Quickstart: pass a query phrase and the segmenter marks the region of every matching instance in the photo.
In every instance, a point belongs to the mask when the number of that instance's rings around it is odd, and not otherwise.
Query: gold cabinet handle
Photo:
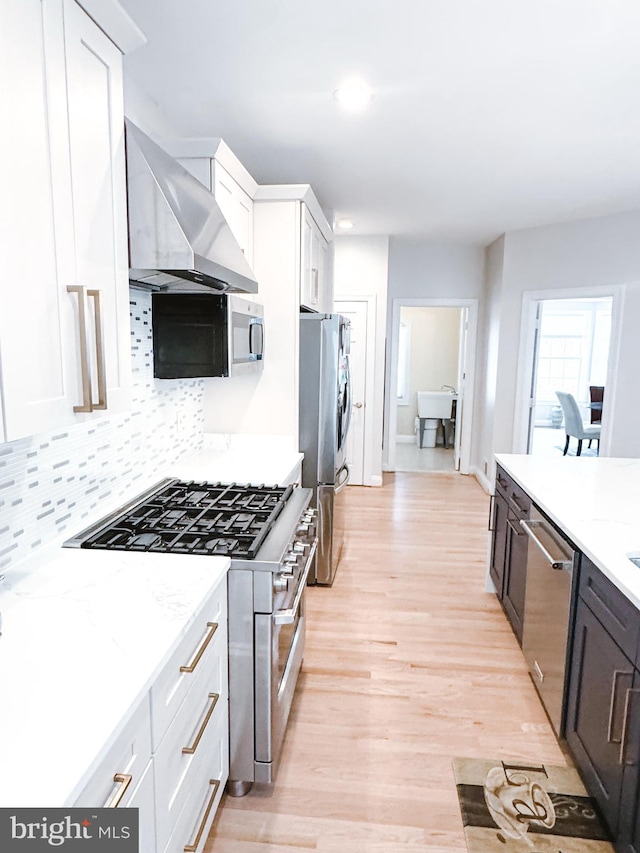
[[[87,330],[86,326],[87,318],[87,291],[84,286],[67,286],[67,293],[76,293],[78,296],[78,309],[81,375],[82,385],[82,405],[73,406],[73,412],[92,412],[92,400],[91,377],[89,363],[88,351]]]
[[[180,667],[180,672],[188,673],[192,673],[195,669],[217,629],[219,624],[212,622],[207,622],[207,626],[209,630],[201,645],[197,651],[192,661],[188,664]]]
[[[105,804],[104,808],[117,808],[130,784],[132,780],[132,775],[116,773],[113,778],[114,783],[119,785]]]
[[[199,845],[201,838],[215,799],[220,782],[217,780],[211,779],[208,784],[214,786],[208,802],[201,822],[198,828],[195,838],[193,842],[184,846],[184,853],[195,853]]]
[[[196,750],[212,715],[220,695],[212,692],[208,694],[208,699],[213,700],[208,710],[201,726],[191,746],[185,747],[181,750],[184,754],[193,754]]]
[[[95,321],[95,328],[97,367],[98,399],[98,404],[92,404],[92,410],[107,410],[107,391],[105,361],[105,355],[101,292],[100,290],[90,289],[86,293],[94,299],[95,307],[94,315]]]

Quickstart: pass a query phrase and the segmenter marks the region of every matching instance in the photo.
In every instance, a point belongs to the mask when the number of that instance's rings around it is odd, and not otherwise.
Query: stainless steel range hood
[[[126,120],[127,176],[130,256],[130,280],[153,289],[257,293],[258,284],[246,259],[212,193],[132,122]]]

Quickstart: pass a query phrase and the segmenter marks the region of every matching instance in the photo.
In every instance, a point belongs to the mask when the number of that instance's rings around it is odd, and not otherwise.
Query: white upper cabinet
[[[212,183],[214,195],[226,219],[248,262],[252,264],[253,248],[253,200],[221,164],[213,159],[212,164]]]
[[[300,300],[301,304],[322,312],[330,312],[332,299],[329,291],[328,268],[327,260],[328,254],[328,243],[306,204],[302,202],[301,221],[301,257],[300,280]]]
[[[212,192],[234,236],[250,265],[253,260],[253,226],[254,216],[253,197],[257,188],[255,181],[221,138],[195,140],[165,140],[164,147],[186,169]]]
[[[123,410],[129,404],[130,344],[121,52],[73,0],[6,0],[8,25],[3,28],[0,75],[12,84],[5,87],[9,101],[5,114],[14,117],[3,139],[6,173],[2,211],[4,282],[0,290],[0,344],[5,440],[9,441],[46,430],[67,426],[82,418]]]

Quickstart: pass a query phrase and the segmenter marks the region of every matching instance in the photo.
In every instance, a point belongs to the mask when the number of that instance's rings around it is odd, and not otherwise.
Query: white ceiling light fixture
[[[350,84],[336,89],[333,93],[333,97],[340,105],[344,109],[348,111],[355,112],[362,110],[372,101],[372,91],[363,85],[357,84]]]
[[[337,228],[341,230],[349,230],[353,229],[354,225],[353,219],[346,218],[342,218],[337,221]]]

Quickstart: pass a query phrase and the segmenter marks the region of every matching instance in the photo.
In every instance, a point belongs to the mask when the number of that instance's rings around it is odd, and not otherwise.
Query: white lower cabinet
[[[227,581],[225,576],[208,598],[206,604],[164,666],[136,711],[124,726],[74,805],[92,807],[135,807],[139,809],[140,853],[201,853],[228,777],[228,674]]]
[[[202,853],[209,832],[213,823],[218,806],[222,796],[229,769],[228,742],[228,726],[222,718],[217,721],[217,728],[213,728],[207,742],[207,747],[193,767],[189,777],[189,790],[182,809],[176,817],[174,827],[163,853]]]
[[[139,808],[139,823],[140,853],[156,853],[154,784],[152,762],[149,700],[146,696],[118,736],[104,759],[75,802],[74,806],[125,808]]]

